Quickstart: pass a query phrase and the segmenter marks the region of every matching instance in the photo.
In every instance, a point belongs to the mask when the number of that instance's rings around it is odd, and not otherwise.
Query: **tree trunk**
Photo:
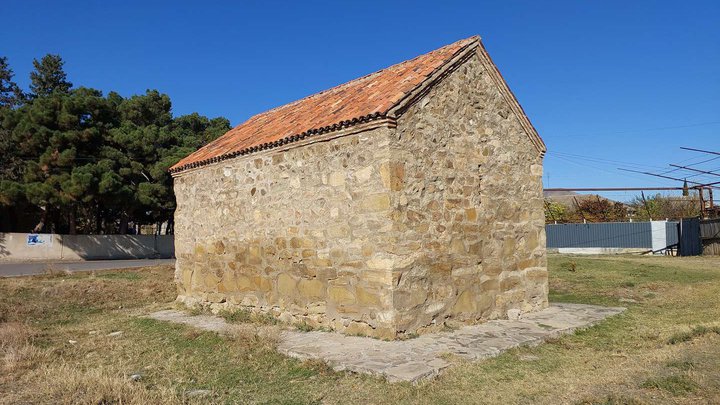
[[[172,216],[170,216],[168,220],[168,221],[165,234],[168,235],[173,234],[174,232],[174,217]]]
[[[94,233],[98,234],[102,234],[102,212],[100,204],[98,203],[96,207],[95,218],[96,232]]]
[[[127,234],[129,220],[128,215],[124,212],[122,212],[121,217],[119,231],[118,233],[122,235]]]
[[[42,213],[41,218],[38,224],[33,228],[32,232],[34,233],[38,233],[42,231],[45,226],[45,224],[47,220],[48,213],[47,212],[47,207],[41,207]]]
[[[75,206],[71,206],[68,217],[69,228],[69,232],[67,232],[71,235],[75,235],[77,233],[76,226],[76,210]]]

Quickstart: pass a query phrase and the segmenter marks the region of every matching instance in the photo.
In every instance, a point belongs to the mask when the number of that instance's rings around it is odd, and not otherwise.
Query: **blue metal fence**
[[[677,223],[668,221],[658,227],[658,223],[642,222],[596,223],[572,224],[546,224],[547,248],[636,248],[657,249],[658,237],[665,242],[663,248],[671,244],[677,243]],[[657,234],[659,229],[663,235],[653,235],[653,231]],[[652,245],[654,238],[656,247]]]

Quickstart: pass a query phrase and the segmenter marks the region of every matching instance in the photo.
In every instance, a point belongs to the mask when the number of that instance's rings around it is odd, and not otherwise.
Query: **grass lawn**
[[[459,362],[437,379],[414,386],[407,384],[391,384],[369,376],[333,372],[320,362],[302,362],[284,357],[274,351],[279,325],[241,317],[235,335],[225,336],[138,317],[153,310],[171,307],[175,294],[171,267],[163,267],[81,274],[0,279],[0,404],[76,403],[99,404],[200,403],[443,403],[569,403],[591,404],[720,403],[720,258],[684,258],[621,256],[586,257],[552,256],[550,260],[550,300],[629,307],[626,312],[594,327],[552,341],[538,347],[514,349],[494,359],[476,363]]]

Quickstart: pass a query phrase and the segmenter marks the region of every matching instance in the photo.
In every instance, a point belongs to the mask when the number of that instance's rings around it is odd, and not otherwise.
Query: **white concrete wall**
[[[645,248],[548,248],[547,251],[548,253],[571,254],[584,255],[582,254],[591,255],[622,254],[647,252],[649,250]]]
[[[0,233],[0,261],[66,260],[70,261],[85,260],[120,259],[167,258],[174,257],[174,235],[76,235],[38,234],[37,243],[28,242],[28,233]]]

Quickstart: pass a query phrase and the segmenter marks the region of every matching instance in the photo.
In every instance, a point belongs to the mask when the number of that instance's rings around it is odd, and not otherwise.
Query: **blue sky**
[[[127,97],[154,88],[171,96],[175,115],[197,112],[210,116],[226,116],[234,126],[254,114],[413,57],[465,37],[478,34],[548,146],[545,183],[551,187],[581,187],[676,186],[675,182],[619,171],[617,166],[659,172],[669,170],[668,163],[692,163],[713,157],[680,150],[680,145],[720,151],[720,1],[542,1],[284,2],[76,1],[54,2],[4,0],[0,55],[7,56],[19,83],[26,88],[33,58],[57,52],[65,59],[68,76],[73,83],[107,91],[115,90]],[[697,166],[706,169],[720,169],[720,158]],[[713,177],[691,177],[699,182]]]

